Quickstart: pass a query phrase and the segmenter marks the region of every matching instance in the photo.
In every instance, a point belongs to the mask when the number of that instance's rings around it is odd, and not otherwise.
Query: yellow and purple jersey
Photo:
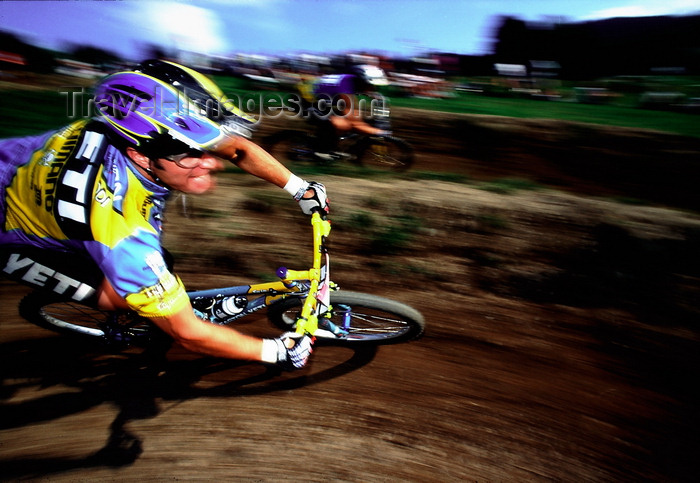
[[[178,277],[169,271],[163,258],[161,243],[161,221],[168,190],[143,177],[124,154],[110,142],[105,126],[99,122],[85,120],[76,122],[56,132],[22,138],[0,140],[0,245],[29,246],[59,252],[63,257],[75,253],[85,254],[93,260],[120,296],[124,297],[131,308],[146,317],[168,316],[181,310],[189,303],[183,284]]]

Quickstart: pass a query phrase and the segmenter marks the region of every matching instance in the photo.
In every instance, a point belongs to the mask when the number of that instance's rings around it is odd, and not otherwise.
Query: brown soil
[[[93,480],[392,481],[693,481],[698,473],[700,343],[700,258],[697,177],[698,141],[671,135],[534,120],[522,121],[492,117],[443,115],[404,110],[395,113],[396,133],[411,140],[419,151],[415,171],[443,172],[471,180],[466,183],[393,177],[366,179],[322,175],[332,199],[332,277],[345,289],[372,292],[409,303],[424,313],[428,324],[425,337],[412,343],[371,349],[318,348],[308,369],[283,375],[257,365],[201,358],[174,347],[163,361],[134,351],[116,355],[36,328],[18,317],[16,305],[26,289],[0,281],[2,380],[0,471],[3,479]],[[302,268],[309,260],[307,220],[286,194],[248,176],[229,171],[215,194],[189,200],[185,218],[180,198],[173,199],[165,242],[178,259],[179,272],[190,288],[242,283],[273,273],[278,264]],[[493,182],[501,178],[528,179],[540,189],[510,191]],[[239,328],[260,335],[276,333],[262,318]],[[647,200],[638,204],[620,203],[621,198]],[[263,125],[262,134],[285,123]]]

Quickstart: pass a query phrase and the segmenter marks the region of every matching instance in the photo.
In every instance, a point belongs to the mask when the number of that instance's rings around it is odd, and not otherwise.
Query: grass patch
[[[389,255],[396,254],[407,248],[416,233],[422,225],[422,221],[416,217],[408,215],[404,215],[389,219],[389,224],[379,227],[371,231],[368,242],[370,250],[374,253],[381,255]]]
[[[611,198],[616,202],[624,204],[638,206],[646,205],[650,204],[646,201],[636,198],[624,196],[618,196]]]
[[[67,95],[61,95],[58,90],[35,91],[16,90],[4,92],[0,110],[0,138],[23,136],[42,133],[51,130],[57,129],[81,118],[79,117],[68,117]]]
[[[695,114],[638,108],[638,92],[625,92],[615,101],[605,105],[595,105],[576,102],[542,100],[492,96],[461,92],[448,99],[429,99],[390,97],[391,106],[415,108],[443,112],[482,114],[522,118],[545,118],[605,125],[650,129],[700,138],[700,118]],[[69,109],[73,111],[73,106],[68,106],[68,96],[55,88],[43,90],[8,90],[3,92],[3,102],[0,111],[0,137],[20,136],[54,129],[69,123],[87,113],[87,94],[75,111],[69,118]],[[236,100],[258,99],[262,91],[253,89],[243,80],[227,76],[214,76],[214,80],[228,96]],[[700,81],[696,77],[684,76],[670,90],[682,90],[697,85]],[[574,86],[584,86],[584,83],[566,81],[568,85],[562,88],[565,99],[572,100]],[[264,92],[263,94],[279,97],[290,94],[283,92]],[[616,85],[602,81],[602,85],[616,90]],[[658,81],[648,90],[659,90]],[[669,82],[669,78],[664,78],[664,82]]]
[[[366,207],[372,209],[383,209],[386,204],[384,201],[378,198],[374,197],[367,197],[362,200],[362,204]]]
[[[503,229],[507,228],[508,224],[507,219],[499,215],[487,214],[482,215],[477,215],[475,218],[479,225],[479,226],[490,229]]]
[[[267,213],[272,212],[277,208],[289,205],[288,198],[274,190],[267,190],[263,191],[257,191],[248,193],[245,200],[243,202],[243,206],[246,210],[258,213]]]
[[[450,99],[391,98],[392,106],[414,108],[442,112],[480,114],[533,119],[554,119],[603,125],[647,129],[679,134],[694,137],[700,137],[700,118],[695,114],[657,110],[641,109],[626,99],[617,104],[599,105],[585,104],[577,102],[551,101],[505,97],[494,97],[470,93],[460,93]]]
[[[368,250],[375,254],[384,255],[391,255],[399,253],[408,247],[415,235],[423,227],[423,219],[409,215],[391,216],[381,216],[381,223],[373,214],[364,211],[353,213],[334,223],[336,229],[348,231],[358,236],[362,241],[355,247],[360,254]]]
[[[420,171],[414,171],[405,174],[407,177],[412,179],[434,181],[441,181],[462,184],[466,184],[470,182],[469,176],[454,173],[442,172]]]
[[[350,215],[350,216],[346,222],[347,228],[353,231],[360,232],[370,230],[376,225],[376,221],[372,214],[365,212],[358,212]]]
[[[530,180],[518,178],[504,178],[491,181],[477,186],[479,189],[500,194],[511,194],[518,191],[529,190],[534,190],[541,189],[541,186]]]
[[[372,233],[369,243],[369,248],[371,252],[380,255],[389,255],[396,254],[406,248],[412,237],[411,233],[399,226],[390,225],[383,228]]]

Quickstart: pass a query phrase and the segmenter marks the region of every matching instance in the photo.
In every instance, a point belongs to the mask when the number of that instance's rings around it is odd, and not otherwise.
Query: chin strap
[[[149,167],[142,167],[142,168],[152,179],[155,183],[171,191],[173,190],[173,189],[159,178],[150,167],[151,163],[153,163],[153,160],[149,158]]]

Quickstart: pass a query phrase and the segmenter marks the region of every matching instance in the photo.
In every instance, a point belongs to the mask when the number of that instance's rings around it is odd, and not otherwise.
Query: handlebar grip
[[[323,209],[319,207],[317,207],[312,209],[312,215],[314,214],[318,214],[319,218],[323,221],[327,221],[329,218],[329,213]]]
[[[323,220],[327,219],[328,214],[323,208],[319,207],[315,207],[311,209],[312,214],[314,213],[318,213]]]

